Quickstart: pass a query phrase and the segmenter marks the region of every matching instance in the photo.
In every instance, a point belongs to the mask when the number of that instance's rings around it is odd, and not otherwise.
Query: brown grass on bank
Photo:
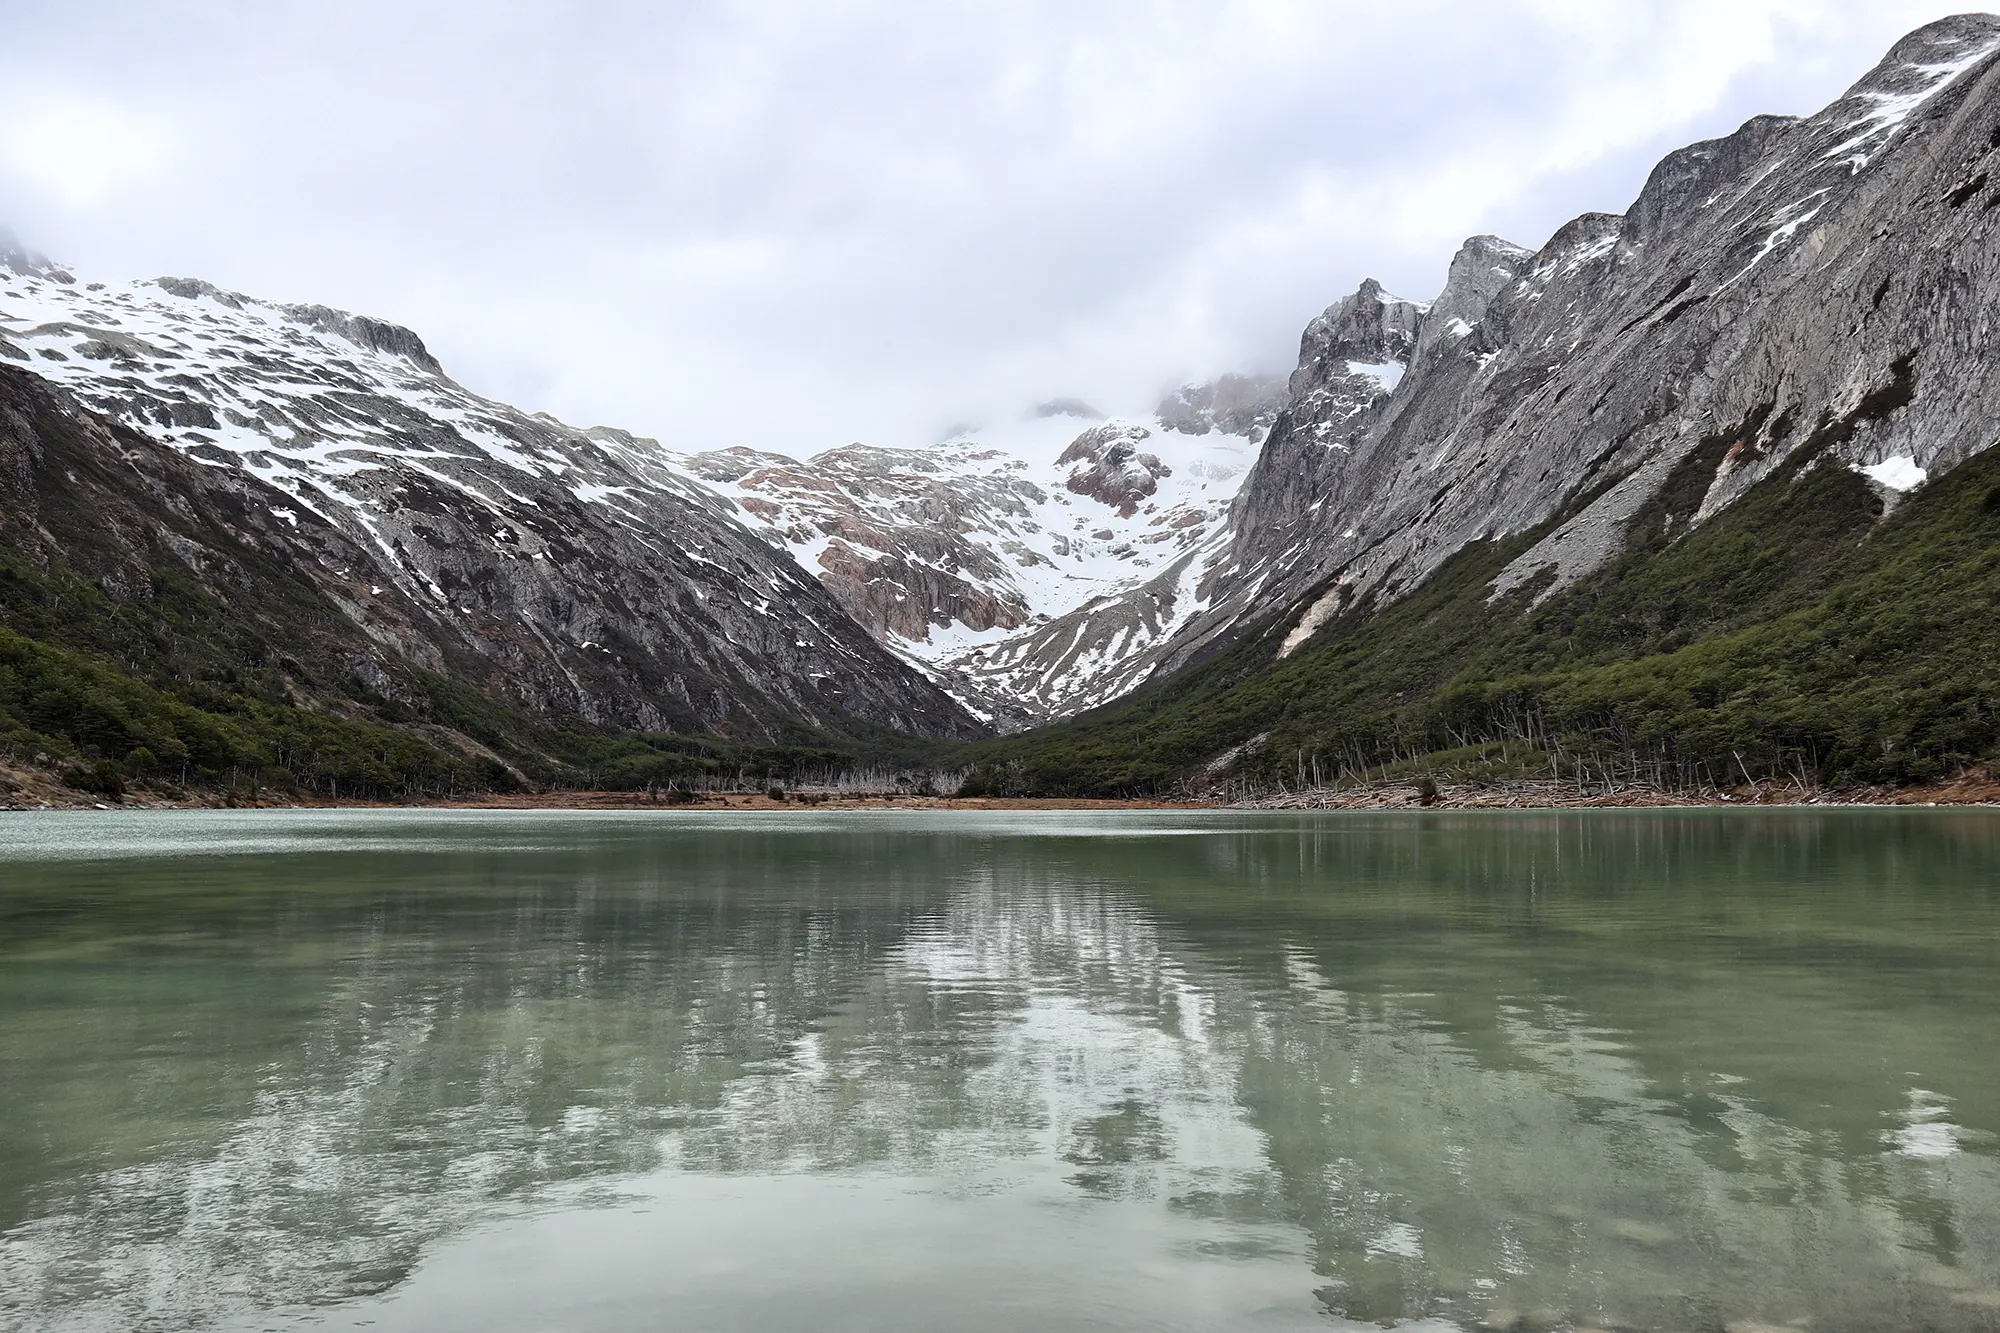
[[[2000,772],[1978,765],[1947,781],[1919,786],[1824,788],[1774,781],[1723,789],[1674,790],[1643,782],[1580,784],[1572,780],[1536,779],[1474,784],[1435,779],[1428,792],[1418,779],[1342,789],[1318,789],[1258,797],[1239,804],[1254,809],[1385,809],[1618,808],[1877,805],[1888,806],[2000,806]]]
[[[2000,806],[2000,771],[1980,765],[1941,783],[1908,787],[1816,789],[1775,782],[1708,791],[1673,791],[1641,783],[1579,787],[1574,781],[1541,779],[1471,785],[1438,778],[1428,793],[1418,780],[1235,798],[1217,792],[1208,800],[966,797],[788,792],[779,800],[767,792],[705,794],[678,802],[663,793],[570,790],[489,795],[410,803],[329,800],[301,793],[262,792],[254,799],[231,799],[219,792],[136,786],[118,806],[143,809],[264,808],[405,808],[532,811],[539,810],[690,812],[900,810],[1006,810],[1367,809],[1520,809],[1874,805]],[[0,764],[0,810],[119,808],[102,798],[63,786],[55,772]]]

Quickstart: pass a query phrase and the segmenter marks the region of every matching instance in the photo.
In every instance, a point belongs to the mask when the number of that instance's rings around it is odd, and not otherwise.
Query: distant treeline
[[[0,756],[17,765],[55,768],[70,787],[114,799],[134,785],[223,792],[243,798],[302,793],[336,799],[413,800],[540,788],[675,792],[757,790],[796,783],[802,774],[844,773],[865,762],[852,753],[824,746],[739,744],[720,738],[565,729],[528,719],[483,699],[471,706],[446,682],[435,682],[449,703],[422,711],[385,701],[378,720],[336,715],[268,697],[269,684],[249,676],[159,689],[86,657],[0,629]],[[468,732],[483,732],[502,747],[482,755]]]

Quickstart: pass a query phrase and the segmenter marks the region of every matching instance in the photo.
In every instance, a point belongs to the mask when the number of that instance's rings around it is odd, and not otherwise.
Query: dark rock
[[[1070,492],[1091,497],[1129,517],[1136,511],[1139,502],[1157,492],[1159,479],[1171,475],[1171,470],[1155,454],[1138,451],[1137,444],[1151,436],[1149,428],[1126,423],[1111,423],[1082,432],[1057,459],[1057,467],[1072,466],[1065,483]]]

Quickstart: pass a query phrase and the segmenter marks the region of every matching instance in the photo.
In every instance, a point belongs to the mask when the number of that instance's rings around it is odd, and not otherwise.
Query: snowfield
[[[933,446],[895,450],[848,446],[797,459],[762,453],[738,476],[717,453],[680,461],[738,504],[745,516],[832,588],[885,644],[927,671],[973,711],[1002,725],[1071,713],[1105,701],[1133,683],[1121,667],[1171,634],[1198,608],[1191,590],[1219,550],[1231,503],[1257,456],[1263,433],[1193,435],[1165,428],[1158,420],[1026,415],[958,433]],[[1109,426],[1130,441],[1153,489],[1126,509],[1070,487],[1089,465],[1057,462],[1082,434]],[[1171,590],[1164,598],[1145,590],[1165,578]],[[1047,630],[1060,621],[1068,642],[1053,641]],[[1130,614],[1134,599],[1152,606],[1146,614]],[[942,600],[921,593],[951,588]]]

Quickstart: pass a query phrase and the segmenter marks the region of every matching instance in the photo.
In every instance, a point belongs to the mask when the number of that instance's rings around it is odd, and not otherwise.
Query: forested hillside
[[[73,788],[109,798],[138,783],[168,795],[190,789],[228,794],[393,799],[558,785],[629,788],[683,786],[706,777],[757,780],[766,774],[905,756],[912,741],[862,724],[839,736],[797,721],[774,742],[747,743],[716,736],[645,732],[536,716],[478,690],[447,661],[430,670],[369,633],[298,571],[284,538],[290,527],[248,479],[200,465],[82,407],[33,375],[0,365],[0,761],[58,771]]]

